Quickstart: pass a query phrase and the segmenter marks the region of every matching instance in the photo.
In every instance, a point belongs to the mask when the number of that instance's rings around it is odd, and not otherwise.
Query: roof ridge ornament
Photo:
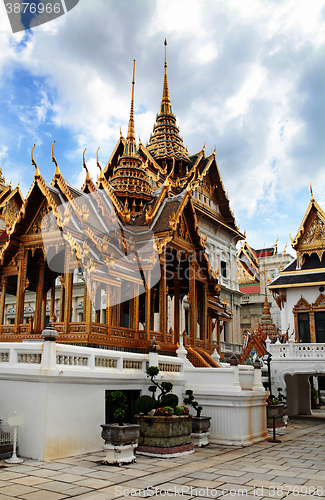
[[[33,166],[35,166],[35,170],[34,177],[36,179],[41,177],[41,175],[38,167],[34,159],[33,151],[35,147],[35,143],[31,149],[31,161]]]
[[[312,185],[311,181],[310,183],[310,189],[311,197],[311,201],[315,201],[313,194]]]
[[[85,148],[83,152],[83,168],[85,168],[86,172],[86,177],[85,182],[89,182],[91,180],[87,166],[85,160],[85,153],[87,148]]]
[[[53,141],[52,146],[52,162],[54,162],[56,167],[54,177],[57,178],[61,176],[61,173],[57,162],[54,155],[54,145],[56,141]]]
[[[99,180],[102,181],[104,176],[103,171],[99,162],[98,154],[100,147],[98,147],[96,153],[96,160],[97,166],[100,170]]]

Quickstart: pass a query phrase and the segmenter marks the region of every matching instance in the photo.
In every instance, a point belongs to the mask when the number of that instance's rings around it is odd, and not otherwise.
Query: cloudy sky
[[[248,242],[255,248],[273,245],[279,234],[279,250],[295,235],[310,200],[310,181],[317,201],[325,208],[325,2],[317,0],[145,0],[80,0],[77,6],[64,16],[27,31],[9,35],[8,23],[2,1],[0,7],[0,164],[7,181],[19,182],[25,195],[33,179],[34,170],[30,161],[30,149],[35,142],[34,156],[45,179],[51,181],[54,171],[51,155],[51,145],[54,139],[56,158],[65,178],[80,188],[83,179],[82,152],[86,146],[86,160],[96,180],[95,151],[100,146],[99,158],[102,164],[106,163],[119,137],[119,129],[126,135],[131,93],[132,63],[136,58],[136,132],[144,144],[148,141],[160,104],[163,83],[164,39],[168,41],[168,73],[171,101],[184,142],[192,155],[206,145],[206,153],[210,154],[216,145],[216,155],[223,182],[241,230],[246,230]]]

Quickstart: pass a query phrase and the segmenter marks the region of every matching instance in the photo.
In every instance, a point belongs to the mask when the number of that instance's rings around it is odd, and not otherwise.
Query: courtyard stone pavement
[[[248,447],[234,447],[222,446],[211,443],[208,447],[196,450],[194,454],[175,459],[160,459],[138,456],[136,463],[120,467],[114,466],[102,465],[103,451],[47,462],[26,459],[21,465],[12,465],[6,464],[0,468],[0,500],[59,500],[64,499],[87,500],[110,500],[116,498],[136,497],[145,498],[152,496],[169,499],[216,498],[227,500],[234,498],[245,498],[249,500],[270,499],[318,498],[322,500],[325,496],[325,420],[320,413],[318,418],[300,419],[290,420],[287,428],[278,432],[281,443],[276,444],[265,441]]]

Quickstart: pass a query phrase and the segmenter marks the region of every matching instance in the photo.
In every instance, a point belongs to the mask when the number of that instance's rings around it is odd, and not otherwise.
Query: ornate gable
[[[321,308],[325,308],[325,295],[322,293],[320,293],[320,294],[316,300],[313,306],[316,307]]]
[[[294,311],[304,311],[309,310],[311,306],[310,305],[302,296],[298,301],[296,305],[294,307]]]
[[[304,263],[306,255],[311,256],[314,252],[318,257],[321,262],[324,252],[325,254],[325,214],[324,212],[312,196],[312,197],[302,222],[295,238],[291,238],[292,242],[292,247],[297,251],[297,268],[301,268]]]

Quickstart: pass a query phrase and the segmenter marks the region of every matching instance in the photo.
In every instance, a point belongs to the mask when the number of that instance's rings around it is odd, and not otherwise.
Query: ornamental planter
[[[277,428],[284,427],[285,425],[284,417],[287,415],[288,409],[284,404],[278,404],[276,405],[268,405],[266,406],[267,412],[267,427],[269,428],[273,428],[273,411],[275,414],[275,427]]]
[[[211,417],[201,416],[203,417],[192,417],[192,433],[191,435],[192,441],[195,447],[203,447],[209,445],[209,440],[208,442],[210,423]]]
[[[194,446],[191,439],[192,425],[192,415],[168,416],[160,416],[136,415],[137,421],[140,426],[140,430],[139,445],[137,449],[137,454],[163,458],[176,457],[194,452]]]
[[[139,430],[140,425],[134,424],[123,424],[123,426],[119,426],[118,424],[102,424],[102,437],[105,441],[103,448],[106,452],[106,455],[103,461],[104,464],[120,465],[128,463],[134,463],[136,460],[134,450],[138,446]]]

